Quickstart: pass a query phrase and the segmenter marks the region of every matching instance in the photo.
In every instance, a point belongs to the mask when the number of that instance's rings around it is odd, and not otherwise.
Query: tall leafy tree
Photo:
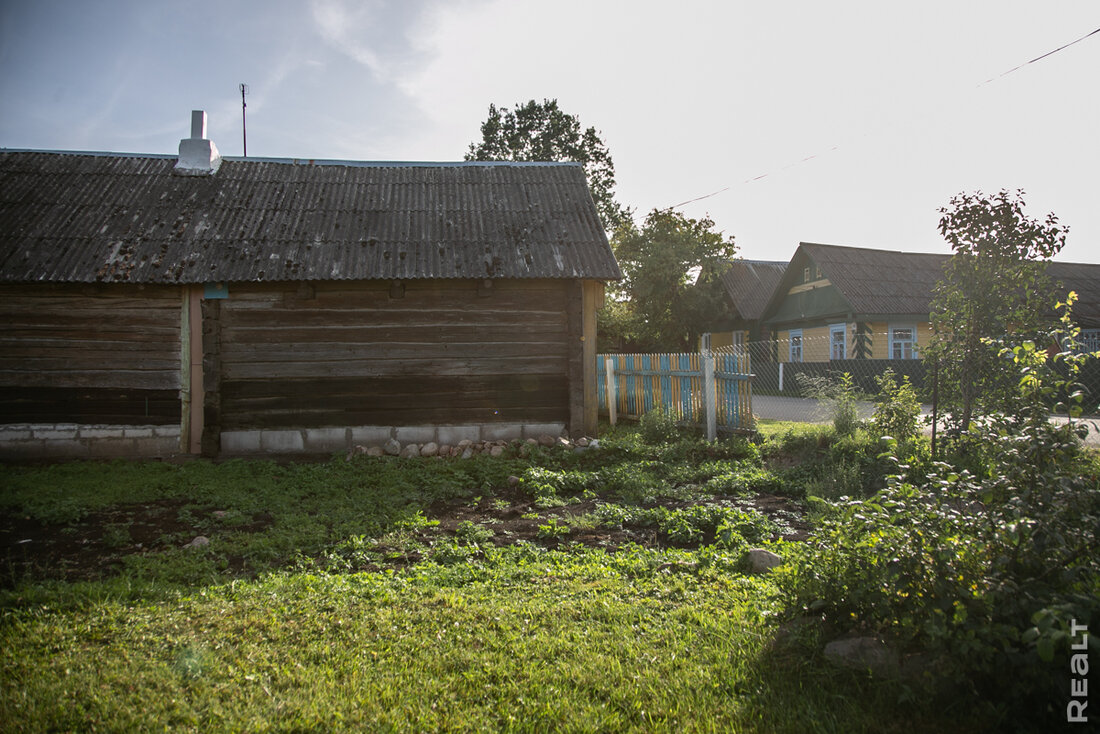
[[[504,109],[490,103],[487,120],[481,125],[482,141],[471,144],[465,158],[469,161],[571,161],[583,164],[591,192],[605,230],[611,231],[628,217],[626,211],[614,199],[615,174],[613,161],[606,145],[594,127],[582,128],[577,117],[563,112],[555,99],[539,103],[533,100],[510,109]]]
[[[1052,213],[1041,221],[1025,215],[1023,193],[1003,190],[996,194],[959,193],[941,211],[939,230],[954,251],[934,292],[932,307],[933,342],[924,355],[938,367],[940,403],[946,410],[949,432],[958,437],[980,416],[996,413],[1015,390],[1018,376],[998,354],[998,342],[1010,333],[1017,339],[1037,334],[1050,319],[1057,298],[1045,273],[1047,263],[1063,247],[1067,231]]]
[[[647,215],[640,227],[632,221],[624,222],[614,233],[612,244],[625,278],[611,295],[618,305],[628,304],[626,323],[619,323],[620,334],[626,336],[627,346],[640,351],[673,351],[694,350],[703,325],[725,306],[720,277],[735,254],[734,239],[714,230],[714,222],[708,218],[692,219],[674,211],[655,209]]]

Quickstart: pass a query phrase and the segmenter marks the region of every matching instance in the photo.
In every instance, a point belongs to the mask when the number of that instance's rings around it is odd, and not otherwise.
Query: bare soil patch
[[[177,499],[116,506],[97,511],[71,523],[47,523],[15,513],[0,518],[0,545],[4,550],[0,588],[11,588],[18,580],[29,577],[72,581],[101,579],[118,573],[126,556],[153,553],[184,546],[199,536],[214,538],[220,533],[263,533],[275,520],[265,512],[246,517],[214,507],[196,508],[193,503]],[[540,506],[527,495],[514,488],[504,488],[481,497],[437,502],[426,509],[425,515],[439,524],[421,529],[415,534],[426,547],[443,538],[458,536],[461,525],[468,522],[492,531],[491,543],[500,547],[524,541],[552,549],[568,543],[614,551],[629,543],[650,547],[694,547],[672,542],[654,527],[607,528],[573,521],[595,511],[599,501],[588,499],[548,508]],[[778,523],[784,530],[784,537],[793,540],[804,539],[809,528],[797,503],[783,496],[761,494],[751,497],[714,498],[714,502],[756,509]],[[422,560],[420,552],[396,552],[387,558],[387,564],[398,567]],[[541,528],[551,521],[571,527],[569,533],[550,537]],[[250,575],[244,558],[228,558],[229,568],[242,575]],[[668,501],[659,504],[674,509],[688,506],[690,502]],[[702,544],[714,542],[714,537],[705,537]]]

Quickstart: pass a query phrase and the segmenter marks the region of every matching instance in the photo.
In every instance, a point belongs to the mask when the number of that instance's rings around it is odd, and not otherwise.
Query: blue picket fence
[[[615,416],[637,418],[658,407],[673,415],[678,421],[707,426],[707,397],[713,395],[715,420],[718,428],[729,431],[745,431],[753,429],[751,382],[748,354],[742,353],[687,353],[683,354],[612,354],[598,355],[598,394],[600,410],[603,415],[613,415],[608,402],[609,385],[614,395]],[[708,391],[704,378],[707,372],[713,372],[712,389]]]

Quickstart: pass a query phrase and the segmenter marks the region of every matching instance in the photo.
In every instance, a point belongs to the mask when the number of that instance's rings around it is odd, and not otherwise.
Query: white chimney
[[[221,162],[221,157],[215,144],[210,140],[206,138],[207,116],[206,112],[202,110],[193,110],[191,120],[191,137],[180,141],[178,162],[175,167],[175,172],[182,175],[211,175],[217,171]]]

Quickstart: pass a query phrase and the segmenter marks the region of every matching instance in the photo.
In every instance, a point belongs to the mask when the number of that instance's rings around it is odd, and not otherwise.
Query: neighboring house
[[[909,253],[808,243],[801,242],[764,311],[763,322],[770,327],[779,343],[777,357],[779,361],[816,362],[858,358],[877,359],[916,359],[930,335],[929,318],[933,287],[941,277],[946,255]]]
[[[205,134],[205,113],[194,114],[191,138],[181,141],[180,156],[0,151],[0,451],[9,456],[333,451],[389,439],[448,442],[596,431],[595,320],[605,282],[621,277],[578,163],[399,163],[221,158]]]
[[[766,307],[761,321],[772,330],[777,342],[776,358],[783,362],[822,362],[852,359],[917,359],[931,337],[930,314],[934,287],[941,278],[948,255],[901,252],[801,242]],[[1073,315],[1082,328],[1085,340],[1100,341],[1100,265],[1052,262],[1046,271],[1058,285],[1057,299],[1063,299],[1071,289],[1080,296]]]
[[[710,338],[710,348],[716,348],[739,346],[769,338],[760,321],[761,315],[787,266],[787,262],[750,260],[735,260],[721,277],[721,282],[730,303],[730,309],[724,317],[711,325]]]

